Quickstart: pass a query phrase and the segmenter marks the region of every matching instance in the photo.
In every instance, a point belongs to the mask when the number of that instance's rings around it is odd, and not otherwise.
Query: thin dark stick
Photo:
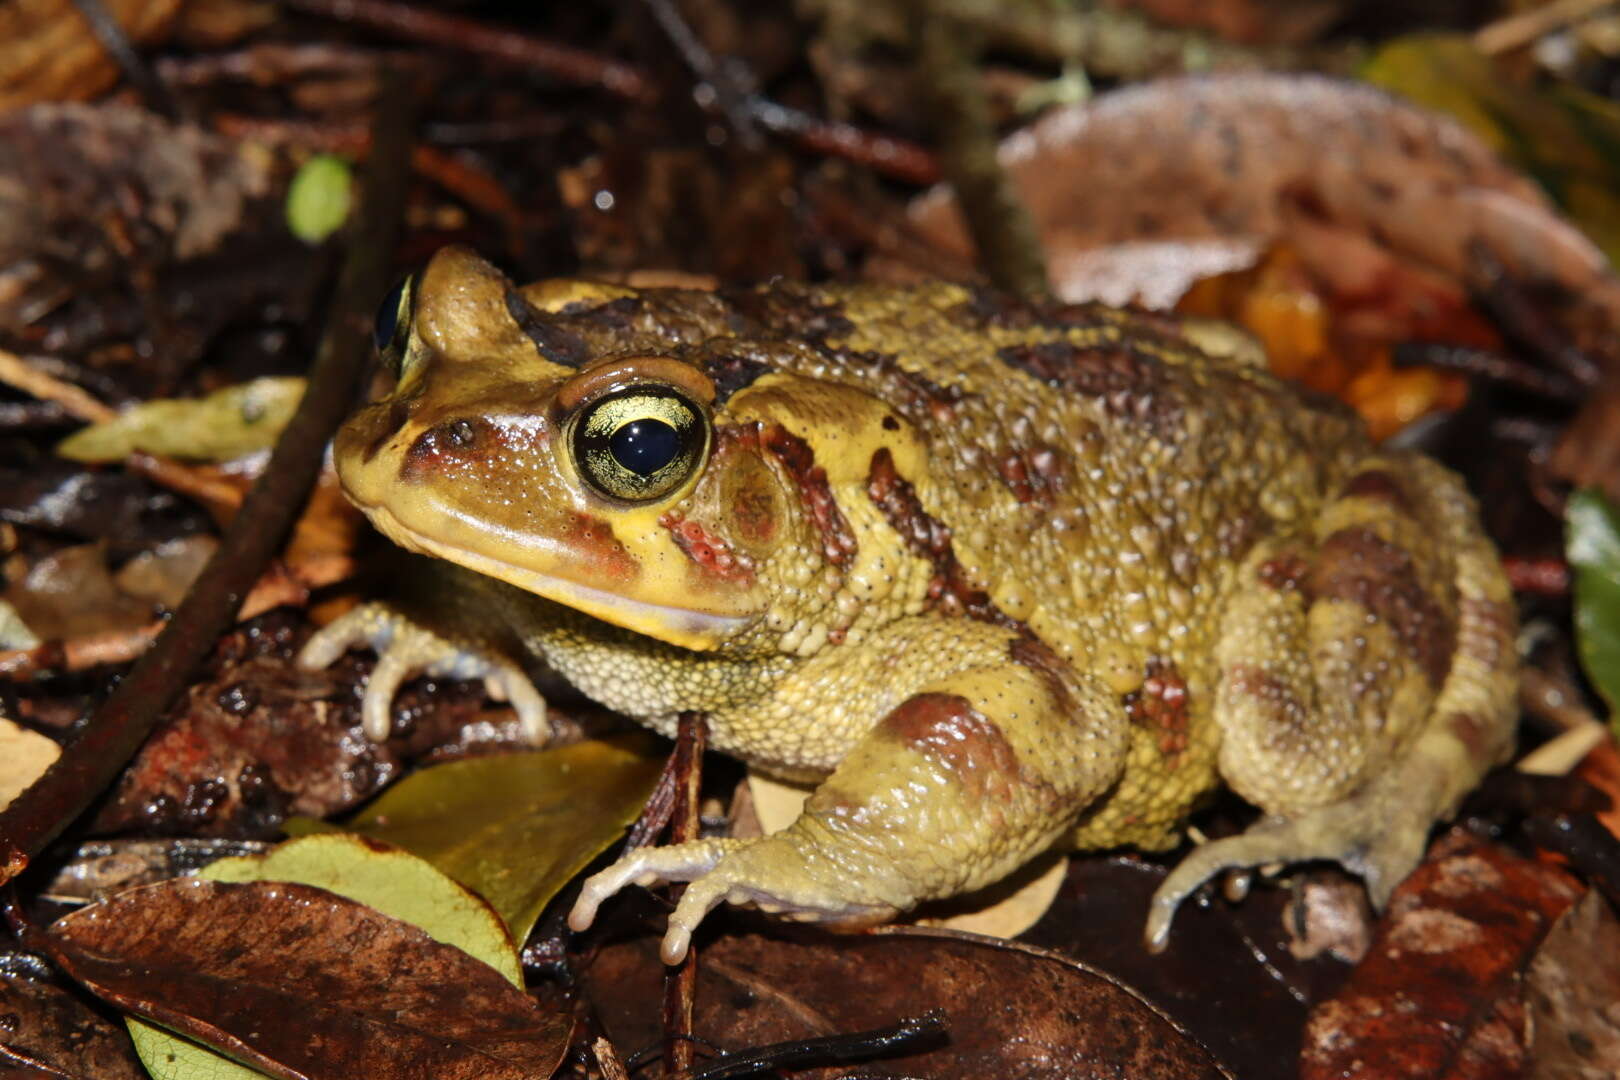
[[[675,752],[675,796],[670,835],[671,843],[677,844],[697,839],[700,831],[699,792],[701,780],[701,761],[707,742],[707,726],[703,713],[685,712],[680,715]],[[664,1051],[663,1057],[666,1077],[682,1074],[691,1069],[694,1061],[693,1028],[697,952],[695,944],[676,968],[666,974],[663,1005]],[[685,886],[676,886],[671,891],[677,900]]]
[[[788,137],[805,149],[863,165],[884,176],[904,182],[925,185],[938,182],[943,174],[937,156],[915,143],[886,135],[871,133],[847,124],[824,120],[760,97],[749,99],[748,107],[761,127],[775,134]]]
[[[71,0],[74,6],[86,21],[97,40],[113,59],[125,76],[136,88],[152,110],[171,120],[180,120],[180,113],[175,101],[162,81],[156,77],[130,41],[123,28],[100,0]]]
[[[380,0],[288,0],[291,7],[421,43],[468,52],[545,72],[561,81],[577,85],[598,87],[620,97],[645,102],[657,98],[657,91],[642,72],[630,65],[582,50],[426,8]]]
[[[139,748],[235,616],[240,603],[282,542],[316,478],[328,439],[352,405],[370,353],[371,309],[387,286],[409,171],[407,163],[415,112],[401,80],[386,74],[377,110],[377,131],[358,214],[327,326],[310,373],[309,388],[276,445],[268,465],[226,531],[221,544],[158,639],[112,693],[83,733],[44,776],[0,814],[0,883],[14,877],[104,791]]]
[[[692,29],[676,5],[670,0],[643,0],[654,19],[682,57],[688,67],[702,83],[697,89],[700,100],[712,93],[714,107],[725,117],[734,134],[745,150],[760,149],[761,141],[752,113],[747,107],[747,100],[751,95],[751,88],[740,86],[734,70],[720,63]]]
[[[892,1025],[865,1031],[775,1043],[730,1055],[690,1074],[685,1080],[731,1080],[764,1071],[822,1066],[914,1052],[932,1044],[943,1042],[949,1032],[942,1010],[935,1009],[919,1017],[903,1018]]]
[[[1489,350],[1436,343],[1401,343],[1394,349],[1393,360],[1396,367],[1428,365],[1479,377],[1559,401],[1579,401],[1589,394],[1588,389],[1566,375],[1531,366],[1511,356]]]

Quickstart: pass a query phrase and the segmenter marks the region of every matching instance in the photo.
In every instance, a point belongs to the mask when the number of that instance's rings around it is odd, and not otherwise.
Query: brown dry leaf
[[[1482,245],[1522,279],[1554,282],[1612,311],[1620,311],[1620,289],[1600,251],[1554,212],[1536,185],[1503,165],[1485,144],[1448,119],[1412,107],[1366,85],[1311,76],[1257,74],[1162,80],[1102,95],[1089,105],[1056,110],[1004,141],[999,156],[1027,203],[1047,247],[1054,288],[1066,300],[1098,299],[1169,304],[1195,279],[1208,274],[1214,253],[1229,261],[1290,239],[1291,215],[1354,230],[1409,261],[1468,284],[1479,274],[1474,246]],[[911,221],[935,246],[964,263],[972,258],[971,243],[948,191],[941,187],[922,196],[911,207]],[[1126,278],[1115,264],[1123,258],[1125,266],[1151,266],[1155,277]],[[1177,280],[1165,281],[1166,267],[1180,262],[1188,268]],[[1330,281],[1338,268],[1329,263],[1309,268]]]
[[[938,1080],[992,1077],[1077,1080],[1128,1076],[1138,1080],[1229,1076],[1197,1042],[1122,985],[1074,961],[1040,949],[940,930],[901,929],[870,936],[781,938],[753,934],[725,935],[704,949],[697,979],[695,1034],[731,1052],[789,1039],[805,1039],[871,1029],[879,1022],[944,1009],[951,1039],[945,1047],[882,1061],[883,1071]],[[585,974],[587,992],[616,1047],[637,1048],[657,1040],[662,967],[652,938],[607,945]],[[813,1077],[846,1075],[846,1068],[798,1074]]]
[[[51,929],[58,964],[100,996],[180,1033],[215,1046],[273,1076],[310,1080],[363,1077],[373,1080],[427,1076],[448,1080],[546,1080],[566,1051],[570,1021],[544,1011],[494,969],[454,947],[438,943],[420,929],[322,889],[287,883],[230,884],[184,879],[133,890],[61,918]]]
[[[71,0],[11,0],[0,7],[0,74],[0,112],[39,102],[93,99],[112,86],[119,78],[119,68]],[[135,45],[162,41],[170,31],[183,0],[101,0]]]
[[[1229,40],[1246,43],[1301,44],[1315,40],[1353,5],[1347,0],[1115,0],[1120,6],[1137,8],[1160,24],[1207,31]]]
[[[44,773],[60,756],[60,748],[57,743],[43,735],[20,726],[10,719],[0,716],[0,811],[4,808]]]
[[[124,564],[114,577],[115,584],[127,595],[173,610],[177,608],[203,567],[220,545],[217,539],[204,533],[171,541],[137,555]]]
[[[1300,1075],[1305,1080],[1478,1078],[1521,1075],[1529,1060],[1531,1025],[1522,979],[1550,928],[1580,895],[1580,885],[1560,869],[1516,856],[1455,828],[1396,892],[1368,954],[1338,993],[1314,1008],[1307,1026]]]
[[[1620,1063],[1620,1021],[1616,1003],[1620,1001],[1620,923],[1604,896],[1591,889],[1554,924],[1530,966],[1528,991],[1533,1025],[1532,1076],[1538,1080],[1603,1080],[1614,1075],[1615,1064]]]
[[[4,592],[4,599],[11,604],[27,626],[42,640],[58,640],[131,629],[147,624],[155,617],[152,603],[126,595],[116,585],[106,566],[106,544],[99,543],[62,548],[33,562]]]
[[[0,1075],[8,1080],[146,1080],[147,1075],[138,1063],[123,1027],[111,1024],[78,999],[56,987],[16,975],[0,973]]]

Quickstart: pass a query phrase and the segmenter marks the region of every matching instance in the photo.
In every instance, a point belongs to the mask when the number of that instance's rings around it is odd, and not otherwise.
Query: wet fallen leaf
[[[1528,995],[1531,1011],[1533,1036],[1532,1055],[1535,1078],[1600,1079],[1611,1075],[1620,1058],[1620,1023],[1616,1022],[1616,1003],[1620,1001],[1620,922],[1603,896],[1594,888],[1567,910],[1550,931],[1531,964],[1528,976]]]
[[[57,743],[43,735],[20,726],[10,719],[0,716],[0,810],[4,808],[39,777],[60,755],[60,748]]]
[[[164,542],[209,529],[208,516],[141,477],[122,470],[95,470],[52,457],[0,469],[0,521],[84,540],[106,540],[110,559],[118,561]]]
[[[867,936],[725,934],[706,946],[699,970],[694,1031],[700,1040],[730,1053],[789,1039],[808,1039],[870,1029],[876,1021],[944,1009],[951,1039],[945,1047],[883,1060],[883,1071],[938,1080],[991,1077],[1077,1080],[1130,1077],[1140,1080],[1230,1076],[1203,1047],[1125,986],[1085,966],[1045,950],[942,930],[903,929]],[[615,1045],[628,1052],[657,1040],[662,968],[653,939],[645,938],[604,946],[584,975],[586,991]]]
[[[1615,155],[1620,146],[1620,105],[1582,90],[1562,80],[1549,80],[1531,85],[1512,78],[1465,35],[1422,34],[1400,38],[1384,46],[1363,68],[1361,76],[1406,98],[1454,117],[1511,163],[1535,178],[1612,260],[1620,256],[1620,168]]]
[[[64,548],[32,562],[6,589],[3,595],[33,633],[42,639],[64,639],[135,628],[150,622],[155,614],[152,602],[131,597],[119,589],[108,571],[106,544],[97,543]]]
[[[1618,722],[1613,710],[1620,701],[1620,511],[1598,491],[1587,489],[1572,494],[1566,507],[1567,559],[1574,571],[1574,615],[1577,643],[1583,667],[1611,708],[1610,726]]]
[[[0,973],[0,1076],[7,1080],[143,1080],[146,1076],[133,1053],[125,1033],[72,995],[49,984],[13,974]]]
[[[157,399],[130,407],[111,420],[88,426],[58,444],[56,453],[71,460],[92,463],[121,462],[135,451],[195,461],[223,462],[271,447],[303,395],[305,380],[300,377],[264,377],[224,388],[199,399]]]
[[[234,632],[226,647],[249,650],[249,655],[227,659],[194,685],[143,747],[95,818],[97,832],[183,833],[194,836],[263,837],[278,833],[289,814],[323,817],[352,810],[400,775],[408,759],[459,739],[469,728],[484,731],[484,739],[498,747],[505,726],[481,711],[482,689],[460,684],[436,684],[431,696],[411,689],[396,706],[400,733],[380,745],[360,735],[357,701],[333,672],[307,672],[290,659],[291,637],[278,648],[276,632],[251,622]],[[518,741],[513,719],[505,746]]]
[[[502,974],[456,947],[439,943],[422,930],[323,889],[276,882],[233,884],[183,878],[121,894],[60,919],[51,929],[58,964],[101,997],[192,1038],[208,1042],[274,1076],[293,1078],[499,1078],[541,1080],[551,1075],[566,1049],[569,1021],[543,1012]],[[221,1074],[184,1069],[167,1056],[143,1059],[160,1079]]]
[[[615,741],[589,741],[555,749],[473,758],[422,769],[388,790],[347,826],[417,854],[488,901],[506,922],[516,940],[523,941],[549,900],[635,820],[655,785],[662,765],[648,738],[637,736]]]
[[[173,610],[178,607],[192,583],[218,547],[218,540],[204,533],[174,540],[137,555],[124,564],[114,576],[114,582],[124,594]]]
[[[1425,863],[1397,889],[1368,954],[1337,994],[1312,1009],[1300,1062],[1303,1080],[1478,1078],[1521,1075],[1528,1062],[1531,1032],[1522,979],[1550,928],[1580,895],[1581,887],[1563,871],[1518,856],[1454,829]]]

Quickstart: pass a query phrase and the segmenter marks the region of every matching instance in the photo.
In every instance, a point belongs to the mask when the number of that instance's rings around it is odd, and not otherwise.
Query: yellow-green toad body
[[[1030,307],[949,283],[911,287],[776,285],[707,292],[554,281],[518,288],[468,251],[447,248],[417,278],[381,335],[401,374],[396,391],[357,414],[339,434],[334,453],[347,492],[394,541],[462,567],[449,642],[370,607],[322,632],[305,657],[321,663],[360,639],[383,649],[366,708],[373,734],[386,732],[388,700],[404,675],[420,668],[487,677],[543,733],[543,706],[512,658],[518,646],[536,653],[588,695],[668,734],[682,710],[705,712],[713,746],[774,774],[820,782],[796,824],[763,840],[708,840],[633,853],[586,884],[572,922],[587,925],[601,901],[631,881],[693,880],[672,918],[664,955],[677,959],[702,916],[720,901],[749,902],[807,920],[859,925],[992,882],[1052,846],[1169,848],[1198,800],[1223,782],[1265,811],[1250,832],[1196,848],[1163,885],[1148,930],[1161,942],[1177,902],[1222,867],[1331,857],[1362,873],[1379,902],[1418,860],[1426,833],[1511,745],[1516,685],[1513,602],[1502,572],[1458,479],[1420,455],[1375,449],[1346,409],[1301,397],[1246,356],[1172,320],[1092,307]]]

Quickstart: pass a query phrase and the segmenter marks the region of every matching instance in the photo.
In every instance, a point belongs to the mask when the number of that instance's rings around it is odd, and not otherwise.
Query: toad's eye
[[[398,375],[409,336],[409,327],[413,312],[415,295],[415,275],[407,275],[395,285],[380,303],[375,316],[374,329],[374,344],[380,357],[393,373]]]
[[[574,422],[571,443],[575,461],[583,478],[604,495],[624,501],[643,502],[660,498],[675,490],[698,470],[706,455],[709,439],[708,423],[699,408],[682,395],[666,387],[631,387],[597,400],[581,411]]]

